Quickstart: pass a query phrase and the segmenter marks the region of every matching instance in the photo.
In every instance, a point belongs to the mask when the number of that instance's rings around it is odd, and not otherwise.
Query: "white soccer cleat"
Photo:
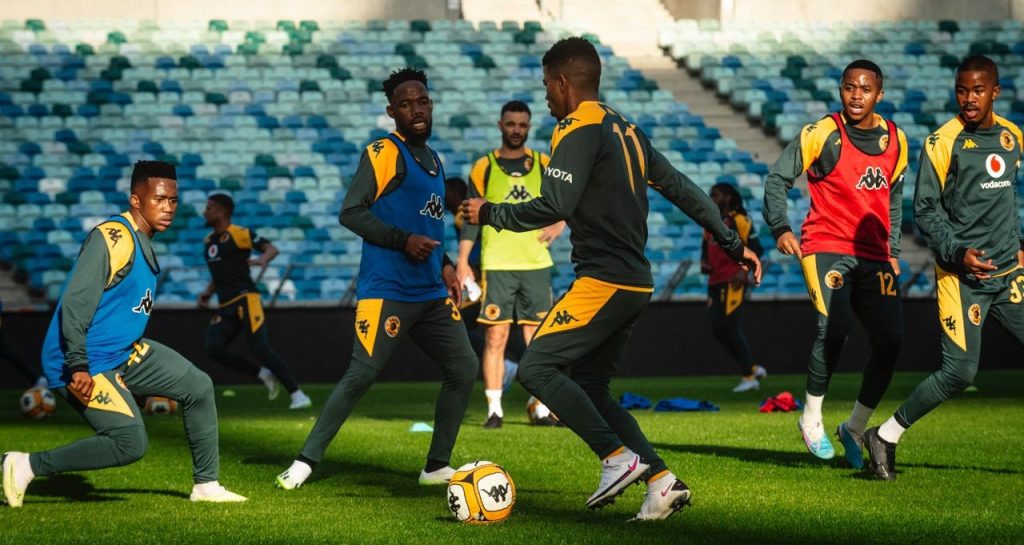
[[[418,484],[423,486],[442,485],[448,484],[455,471],[452,467],[446,466],[439,469],[428,473],[424,469],[420,474],[418,480]]]
[[[216,481],[213,481],[194,485],[192,492],[190,496],[190,501],[195,502],[228,503],[232,503],[245,502],[247,498],[226,489]]]
[[[295,460],[288,469],[276,477],[276,483],[277,487],[286,490],[292,490],[301,486],[310,475],[312,471],[311,466],[299,460]]]
[[[686,484],[671,473],[667,473],[666,475],[647,484],[647,490],[640,511],[633,520],[660,520],[668,517],[688,504],[692,495]]]
[[[297,390],[291,394],[291,402],[288,408],[293,410],[304,409],[312,408],[312,400],[301,390]]]
[[[740,393],[754,390],[755,391],[759,389],[760,384],[758,379],[754,378],[748,378],[744,377],[739,384],[732,389],[732,393]]]
[[[258,377],[264,384],[268,391],[268,400],[272,401],[276,399],[280,392],[280,385],[278,380],[269,369],[265,367],[261,367],[259,372]]]
[[[645,471],[649,468],[648,464],[642,463],[639,456],[624,446],[619,453],[612,455],[602,461],[602,470],[600,483],[596,492],[588,498],[586,504],[589,509],[597,509],[615,502],[615,497],[622,493],[627,486],[636,482]]]
[[[767,377],[767,372],[765,368],[759,365],[753,365],[753,378],[760,380]]]
[[[35,388],[41,388],[48,389],[49,383],[47,377],[41,375],[37,380],[34,385]]]
[[[27,487],[34,477],[29,460],[29,454],[21,452],[8,452],[3,455],[2,462],[2,479],[4,499],[9,506],[13,508],[21,507]]]

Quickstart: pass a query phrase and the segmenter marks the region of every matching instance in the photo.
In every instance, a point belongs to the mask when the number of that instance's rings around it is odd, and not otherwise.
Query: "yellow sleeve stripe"
[[[747,215],[736,213],[733,218],[736,224],[737,233],[738,233],[742,241],[745,245],[748,243],[749,237],[752,230],[752,222]]]
[[[897,128],[898,143],[900,147],[899,154],[896,165],[896,168],[893,174],[895,176],[904,171],[908,164],[908,145],[906,135],[902,129]]]
[[[582,103],[575,111],[558,123],[552,137],[551,149],[553,153],[563,138],[574,131],[586,126],[602,123],[606,113],[605,109],[597,102],[591,101],[587,101]]]
[[[484,156],[476,161],[474,164],[470,174],[470,182],[476,189],[477,193],[481,196],[486,196],[486,174],[490,162],[488,157]]]
[[[836,122],[829,116],[823,118],[819,121],[805,126],[800,134],[801,161],[802,160],[801,170],[805,171],[817,160],[830,135],[838,129]]]
[[[130,263],[134,255],[134,241],[132,234],[126,226],[116,221],[108,221],[97,226],[107,246],[109,263],[109,275],[105,287],[109,287],[116,275]]]
[[[387,138],[383,138],[372,143],[366,147],[366,152],[370,160],[375,176],[377,187],[375,199],[380,197],[389,182],[395,177],[397,168],[397,160],[400,153],[395,143]]]
[[[237,248],[243,250],[248,250],[252,249],[251,231],[247,228],[235,225],[230,225],[227,229]]]
[[[963,125],[958,116],[954,118],[941,127],[935,132],[928,136],[925,142],[925,152],[934,169],[940,185],[940,190],[944,188],[953,150],[954,144],[958,136],[963,129]]]

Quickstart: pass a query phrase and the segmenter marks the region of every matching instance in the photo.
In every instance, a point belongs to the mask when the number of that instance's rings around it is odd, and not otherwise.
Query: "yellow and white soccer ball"
[[[178,404],[175,400],[164,397],[154,396],[149,396],[145,402],[144,409],[148,415],[173,415],[177,410]]]
[[[22,393],[20,400],[20,406],[24,416],[30,419],[44,419],[54,414],[56,407],[56,403],[54,395],[49,389],[42,387],[33,387]]]
[[[488,524],[503,521],[511,514],[515,501],[515,487],[511,478],[503,468],[489,461],[475,461],[458,468],[450,480],[447,492],[448,506],[456,520],[470,524]]]

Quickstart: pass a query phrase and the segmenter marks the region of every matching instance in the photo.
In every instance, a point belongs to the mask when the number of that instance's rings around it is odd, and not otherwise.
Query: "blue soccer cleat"
[[[854,435],[848,430],[845,421],[837,427],[836,433],[838,438],[844,449],[844,457],[851,467],[858,469],[862,469],[864,465],[863,454],[863,439]]]
[[[800,419],[798,417],[797,425],[801,432],[806,447],[811,454],[820,459],[827,460],[834,458],[834,449],[827,435],[823,433],[821,438],[816,441],[812,441],[804,430]]]

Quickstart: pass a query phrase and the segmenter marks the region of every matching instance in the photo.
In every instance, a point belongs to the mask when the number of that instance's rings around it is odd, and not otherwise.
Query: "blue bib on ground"
[[[393,136],[389,138],[398,148],[406,166],[405,177],[395,190],[379,197],[370,208],[370,212],[382,221],[413,234],[423,235],[443,243],[423,262],[414,261],[402,251],[376,245],[364,240],[357,284],[358,299],[384,299],[408,302],[418,302],[448,297],[447,290],[440,276],[444,252],[444,171],[439,158],[432,152],[437,168],[435,173],[428,172],[413,156],[404,143]]]
[[[126,362],[131,353],[133,343],[142,337],[151,313],[159,270],[153,270],[146,260],[136,233],[128,221],[121,216],[113,216],[107,223],[117,222],[123,225],[130,234],[134,249],[129,271],[116,285],[104,291],[87,333],[86,343],[90,374],[94,375],[117,367]],[[46,335],[42,352],[42,367],[51,387],[65,386],[69,378],[64,367],[66,349],[61,331],[63,292]]]

